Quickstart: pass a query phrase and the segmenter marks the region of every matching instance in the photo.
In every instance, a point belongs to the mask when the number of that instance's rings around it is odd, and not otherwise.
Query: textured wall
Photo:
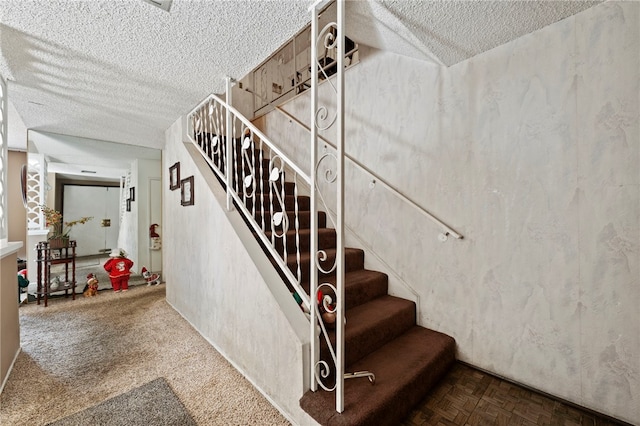
[[[8,241],[19,241],[24,244],[18,252],[18,256],[22,259],[26,259],[26,243],[27,237],[26,210],[23,204],[20,180],[22,166],[27,164],[27,156],[26,152],[8,151],[8,186],[7,190],[8,210]]]
[[[168,172],[163,174],[163,275],[167,285],[167,301],[182,315],[265,395],[284,413],[297,424],[313,424],[310,418],[300,409],[298,401],[305,389],[305,346],[308,342],[308,322],[249,231],[236,212],[226,213],[224,192],[210,172],[204,178],[182,141],[180,120],[167,131],[167,144],[163,157],[163,171],[167,171],[170,166],[179,161],[181,179],[194,175],[194,206],[180,206],[180,189],[169,191]],[[258,256],[253,258],[247,247],[251,247]],[[201,159],[199,164],[205,171],[208,167]],[[270,283],[275,283],[277,287],[269,288]]]
[[[3,245],[0,260],[0,360],[0,393],[7,379],[16,357],[20,349],[20,342],[18,304],[18,292],[16,266],[17,257],[16,252],[22,244],[20,243],[10,243],[11,247]]]
[[[437,242],[438,228],[379,185],[370,186],[371,178],[349,167],[347,224],[356,231],[365,247],[392,268],[392,281],[419,294],[421,324],[455,336],[460,359],[573,402],[633,423],[640,423],[640,272],[639,109],[640,71],[640,3],[610,1],[449,68],[438,67],[395,55],[361,47],[361,63],[347,73],[347,151],[465,236],[463,241]],[[272,112],[263,124],[268,135],[293,134],[291,122]],[[300,97],[286,107],[308,123],[308,101]],[[293,156],[308,162],[299,135],[286,150]]]

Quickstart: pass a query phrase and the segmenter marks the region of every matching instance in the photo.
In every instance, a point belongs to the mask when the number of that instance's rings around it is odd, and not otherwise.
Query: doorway
[[[77,256],[87,256],[103,254],[109,254],[113,248],[117,248],[119,231],[120,188],[111,186],[92,186],[65,184],[63,188],[63,215],[65,221],[71,221],[87,216],[93,217],[93,219],[82,225],[72,228],[70,238],[77,241]]]

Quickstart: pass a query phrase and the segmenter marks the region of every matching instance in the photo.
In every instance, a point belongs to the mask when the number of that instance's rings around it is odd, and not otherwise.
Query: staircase
[[[345,260],[345,302],[347,322],[345,328],[345,358],[346,372],[369,371],[375,374],[375,384],[364,378],[345,380],[344,413],[335,412],[335,393],[322,390],[305,392],[300,401],[300,406],[321,425],[398,425],[448,370],[455,360],[455,340],[447,335],[416,325],[416,307],[414,302],[388,295],[388,275],[364,268],[364,251],[356,248],[346,248],[344,252]],[[309,196],[294,196],[295,185],[287,182],[284,186],[286,208],[290,223],[294,223],[296,200],[299,226],[301,285],[309,295],[309,276],[314,267],[314,256],[309,252],[310,238],[310,225]],[[328,227],[325,212],[318,212],[318,249],[325,250],[328,255],[322,266],[332,265],[336,255],[336,232]],[[260,190],[269,189],[269,181],[256,184],[256,198],[245,200],[245,204],[258,224],[270,222],[269,205],[262,210],[259,204],[269,200],[269,193],[261,197]],[[286,244],[276,237],[275,246],[280,254],[285,248],[288,254],[287,265],[293,274],[297,275],[298,263],[295,254],[296,230],[288,230]],[[211,149],[212,135],[201,134],[195,139],[205,155],[216,164],[221,160]],[[234,143],[236,150],[234,169],[241,170],[240,140]],[[321,338],[321,359],[332,365],[332,361],[325,343]],[[319,283],[335,283],[335,275],[319,273]],[[252,157],[261,158],[263,170],[268,165],[267,152]],[[329,331],[330,342],[335,343],[335,332]],[[254,165],[256,171],[260,165],[258,160]],[[238,175],[233,182],[242,180]],[[271,239],[271,232],[267,231],[266,235]],[[277,234],[283,228],[276,228]]]

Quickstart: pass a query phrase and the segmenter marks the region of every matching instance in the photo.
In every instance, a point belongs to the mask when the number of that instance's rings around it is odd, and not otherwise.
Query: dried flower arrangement
[[[68,239],[72,227],[76,225],[84,224],[94,217],[85,217],[69,222],[62,222],[62,214],[56,210],[50,208],[45,205],[39,205],[40,208],[44,215],[46,221],[46,225],[50,230],[48,237],[48,240]]]

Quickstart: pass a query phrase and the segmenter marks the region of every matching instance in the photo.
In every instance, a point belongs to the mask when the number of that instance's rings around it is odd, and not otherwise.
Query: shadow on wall
[[[126,128],[130,125],[141,127],[140,140],[164,141],[164,132],[157,130],[167,128],[167,117],[175,115],[172,111],[174,106],[169,99],[183,99],[188,105],[193,97],[182,88],[163,85],[162,90],[172,93],[159,102],[157,98],[150,98],[143,108],[133,100],[147,97],[151,92],[151,81],[143,75],[132,76],[130,70],[118,69],[111,65],[91,58],[40,38],[25,33],[0,23],[1,42],[0,47],[9,64],[24,64],[20,68],[7,70],[12,92],[19,94],[28,92],[41,102],[34,102],[29,105],[16,105],[18,109],[43,107],[41,103],[45,103],[47,108],[69,109],[69,104],[56,103],[56,97],[66,100],[73,106],[69,112],[69,121],[76,121],[80,123],[91,123],[90,127],[97,131],[103,129],[103,122],[115,121],[123,123],[113,128]],[[83,81],[70,81],[67,72],[70,68],[79,71],[87,78]],[[110,134],[108,139],[116,141],[127,141],[124,131],[122,135]],[[127,75],[127,79],[115,81],[111,79],[111,75]],[[90,135],[86,129],[78,129],[77,136]],[[153,88],[157,90],[158,84],[153,81]],[[62,129],[48,129],[55,132]]]

